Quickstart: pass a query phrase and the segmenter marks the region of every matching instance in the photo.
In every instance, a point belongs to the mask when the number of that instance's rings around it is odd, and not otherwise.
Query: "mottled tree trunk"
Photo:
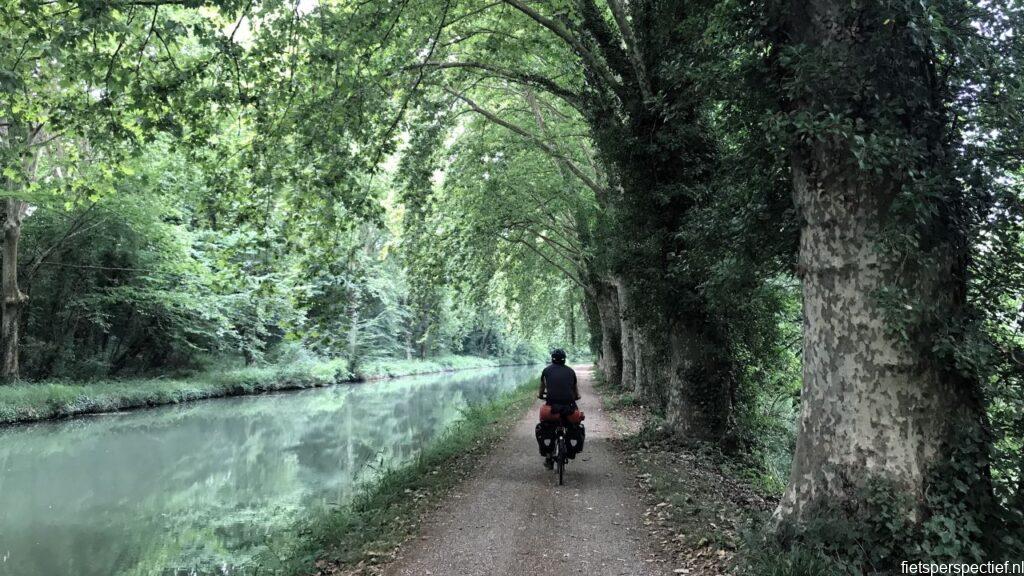
[[[877,42],[884,42],[902,77],[895,86],[891,73],[871,70],[892,101],[878,103],[881,110],[903,107],[902,116],[867,120],[881,124],[870,129],[903,131],[930,144],[914,170],[932,176],[930,194],[916,199],[937,208],[926,225],[891,208],[907,177],[898,164],[885,166],[880,172],[860,169],[847,141],[830,137],[794,145],[792,159],[794,202],[802,221],[798,264],[803,282],[803,383],[797,445],[789,484],[776,512],[776,520],[802,523],[815,514],[816,505],[858,501],[860,489],[871,479],[882,479],[920,504],[930,471],[951,453],[955,436],[982,438],[983,409],[976,384],[957,373],[950,357],[938,357],[933,346],[934,331],[945,321],[955,325],[961,316],[965,290],[966,243],[956,226],[959,189],[950,175],[948,155],[943,152],[944,119],[937,99],[922,98],[909,110],[902,85],[935,90],[934,59],[906,35],[896,34],[879,20],[868,28],[860,15],[838,0],[814,0],[789,4],[784,17],[789,42],[848,58],[852,67],[876,61]],[[826,87],[817,106],[858,107],[858,95],[841,83]],[[923,235],[909,254],[909,243],[900,253],[878,244],[884,227]],[[883,304],[878,297],[884,290],[901,295],[899,310]],[[893,318],[897,312],[905,323],[899,332]],[[796,110],[809,105],[803,101],[790,103]],[[917,508],[906,511],[914,518]]]
[[[671,351],[666,415],[668,424],[674,431],[689,439],[716,441],[721,440],[729,428],[731,414],[734,381],[723,345],[710,336],[708,327],[692,320],[676,320],[669,328],[669,347]]]
[[[657,403],[661,403],[661,384],[658,380],[656,368],[663,363],[658,361],[656,353],[652,351],[648,342],[642,331],[637,329],[632,337],[634,352],[633,356],[635,366],[633,391],[638,398]]]
[[[620,384],[622,388],[632,391],[636,389],[636,350],[635,339],[636,331],[633,319],[633,311],[630,304],[629,289],[624,279],[620,277],[616,277],[611,280],[616,292],[620,325],[621,369]]]
[[[888,261],[875,242],[894,192],[894,185],[864,182],[830,162],[833,153],[819,148],[794,161],[794,199],[803,218],[799,265],[803,278],[804,342],[803,386],[797,446],[789,485],[777,511],[777,517],[802,520],[806,509],[821,501],[855,498],[854,492],[872,477],[885,478],[920,499],[928,470],[941,458],[959,412],[977,404],[964,394],[971,388],[930,359],[927,334],[911,334],[903,341],[887,322],[886,313],[878,299],[879,291],[908,280],[897,276],[897,263]],[[912,283],[917,296],[955,315],[954,257],[948,257],[916,270],[917,278]]]
[[[630,342],[632,346],[632,391],[636,397],[663,407],[667,406],[664,393],[668,387],[669,348],[667,331],[659,326],[642,325],[634,314],[627,318],[626,324],[631,332]]]
[[[621,385],[622,370],[621,357],[622,352],[621,343],[621,324],[615,286],[599,281],[595,283],[595,292],[596,304],[600,320],[602,337],[602,344],[599,365],[608,383],[617,387]]]
[[[7,199],[4,202],[4,236],[2,269],[0,273],[2,277],[2,328],[0,334],[3,350],[3,363],[0,369],[0,378],[7,380],[18,379],[19,373],[20,323],[22,311],[28,298],[18,287],[18,255],[22,221],[26,214],[28,203],[19,200]]]

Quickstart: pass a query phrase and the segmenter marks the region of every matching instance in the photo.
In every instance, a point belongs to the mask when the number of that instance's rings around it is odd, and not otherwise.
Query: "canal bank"
[[[342,383],[355,383],[416,375],[442,373],[476,368],[528,365],[531,359],[515,357],[490,358],[451,355],[424,360],[375,360],[353,372],[344,360],[304,361],[277,365],[246,367],[228,370],[210,371],[183,378],[136,378],[74,382],[68,381],[20,382],[0,386],[0,426],[7,425],[176,404],[208,399],[325,387]]]

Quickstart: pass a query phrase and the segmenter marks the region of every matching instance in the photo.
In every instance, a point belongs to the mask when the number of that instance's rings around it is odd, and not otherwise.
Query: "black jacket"
[[[580,398],[576,374],[571,368],[563,364],[553,364],[547,366],[542,372],[540,392],[542,396],[546,389],[548,404],[568,404],[573,403]]]

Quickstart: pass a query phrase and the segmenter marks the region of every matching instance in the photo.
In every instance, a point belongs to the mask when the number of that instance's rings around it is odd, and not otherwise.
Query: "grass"
[[[313,361],[307,360],[285,364],[206,372],[185,378],[140,378],[85,381],[65,381],[21,382],[0,386],[0,425],[178,403],[211,398],[327,386],[335,383],[359,381],[471,368],[491,367],[516,363],[516,359],[446,356],[428,360],[377,360],[369,363],[352,374],[344,360]]]
[[[369,484],[352,503],[320,514],[292,528],[261,568],[260,573],[299,575],[314,573],[323,574],[346,573],[354,569],[382,564],[393,558],[397,547],[417,532],[423,514],[440,501],[457,485],[506,433],[508,429],[533,401],[535,390],[532,382],[525,383],[491,403],[470,408],[411,464],[384,472]]]
[[[420,374],[506,365],[518,363],[530,363],[524,359],[506,358],[486,358],[471,356],[448,355],[424,360],[386,359],[370,361],[356,369],[358,379],[365,380]]]

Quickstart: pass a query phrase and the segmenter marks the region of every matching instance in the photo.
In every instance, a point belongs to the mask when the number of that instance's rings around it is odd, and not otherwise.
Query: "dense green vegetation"
[[[629,0],[170,1],[0,0],[0,156],[4,204],[2,373],[5,378],[114,378],[203,370],[225,361],[265,367],[297,355],[373,373],[377,362],[452,354],[526,357],[556,343],[577,353],[592,349],[607,383],[656,408],[676,443],[706,443],[753,462],[784,491],[763,540],[778,573],[893,571],[900,560],[1002,560],[1024,555],[1024,172],[1024,85],[1021,81],[1023,9],[1015,2]]]
[[[177,378],[131,378],[78,381],[49,380],[37,382],[20,382],[0,387],[0,424],[23,422],[177,403],[209,398],[318,387],[344,382],[351,382],[534,362],[535,358],[530,356],[518,357],[437,356],[429,360],[379,359],[363,364],[357,372],[350,371],[345,360],[330,360],[296,359],[289,362],[199,373]]]

